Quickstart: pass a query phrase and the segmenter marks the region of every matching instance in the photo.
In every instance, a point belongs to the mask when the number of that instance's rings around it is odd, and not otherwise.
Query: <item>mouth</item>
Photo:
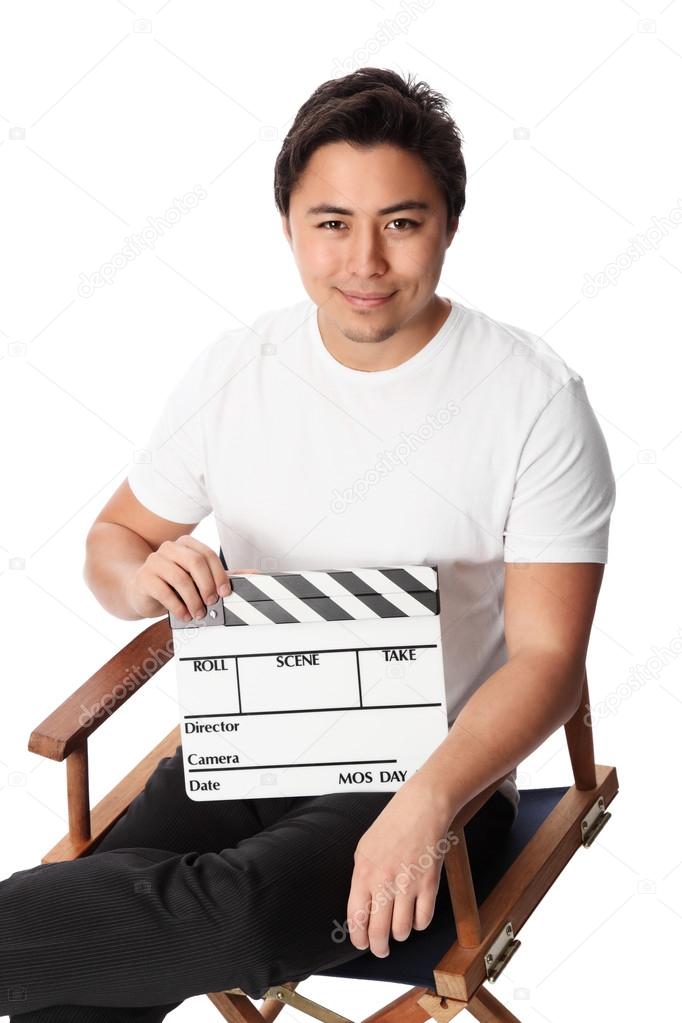
[[[345,292],[339,289],[346,301],[352,306],[359,308],[374,308],[386,304],[397,292],[374,295],[371,294],[363,295]]]

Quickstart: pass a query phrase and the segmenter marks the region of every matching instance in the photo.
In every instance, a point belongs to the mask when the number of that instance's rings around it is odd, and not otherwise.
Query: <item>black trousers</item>
[[[0,883],[0,1014],[20,1023],[158,1023],[187,997],[236,986],[256,999],[272,984],[301,980],[315,972],[372,952],[355,949],[344,926],[356,845],[394,793],[333,793],[318,796],[197,802],[186,796],[180,745],[173,756],[162,759],[145,786],[110,832],[85,856],[73,861],[42,864],[15,872]],[[465,830],[472,862],[486,855],[513,822],[513,807],[497,792],[470,821]]]

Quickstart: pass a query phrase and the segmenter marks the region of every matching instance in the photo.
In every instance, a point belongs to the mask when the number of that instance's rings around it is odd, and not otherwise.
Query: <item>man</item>
[[[276,164],[275,194],[284,232],[309,299],[266,313],[199,352],[167,401],[148,444],[152,459],[135,463],[88,533],[85,578],[103,607],[129,621],[171,613],[201,619],[207,604],[230,592],[229,573],[213,548],[191,536],[196,524],[213,511],[222,550],[235,571],[279,571],[423,563],[439,565],[449,735],[397,793],[338,793],[293,799],[265,798],[254,781],[254,799],[194,803],[185,796],[180,751],[164,760],[116,828],[83,860],[20,871],[0,884],[0,908],[12,921],[1,937],[13,964],[0,964],[3,984],[28,977],[24,1022],[158,1020],[188,995],[233,986],[259,995],[272,983],[295,980],[363,953],[388,956],[390,943],[429,926],[444,879],[440,857],[397,887],[396,876],[442,840],[457,811],[492,782],[504,780],[466,832],[477,864],[512,824],[518,800],[514,768],[579,707],[589,636],[605,562],[615,487],[607,449],[580,377],[541,338],[436,295],[443,262],[458,227],[466,178],[459,135],[438,94],[386,70],[367,68],[322,85],[299,111]],[[40,942],[33,944],[20,915],[29,920],[42,914]]]

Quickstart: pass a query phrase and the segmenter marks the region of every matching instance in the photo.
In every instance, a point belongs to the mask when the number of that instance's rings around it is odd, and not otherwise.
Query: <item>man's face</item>
[[[284,233],[291,246],[306,292],[319,308],[320,318],[352,341],[385,341],[410,321],[427,323],[433,317],[438,300],[434,296],[446,252],[457,229],[458,217],[446,224],[447,205],[427,166],[418,157],[396,146],[384,144],[367,149],[354,148],[345,141],[322,145],[313,154],[290,198],[289,222],[282,216]],[[343,295],[347,293],[367,295],[392,295],[386,302],[370,305],[354,304]],[[418,208],[409,208],[405,203],[420,203]]]

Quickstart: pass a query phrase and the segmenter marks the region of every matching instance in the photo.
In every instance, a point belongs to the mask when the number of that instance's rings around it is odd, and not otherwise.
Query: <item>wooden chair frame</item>
[[[499,778],[468,803],[454,818],[450,827],[459,840],[450,844],[444,862],[458,939],[435,966],[433,988],[414,987],[365,1019],[362,1023],[422,1023],[430,1018],[445,1023],[466,1008],[480,1023],[519,1023],[518,1019],[483,986],[485,981],[493,981],[518,947],[517,934],[578,848],[589,845],[611,815],[605,810],[619,790],[615,767],[595,765],[589,709],[588,681],[585,674],[580,706],[564,727],[575,781],[530,839],[481,906],[477,905],[463,827],[503,781]],[[179,724],[94,807],[90,808],[88,769],[88,740],[91,734],[173,657],[173,640],[168,617],[152,623],[116,654],[31,732],[28,750],[56,761],[66,760],[69,833],[40,859],[44,863],[80,858],[111,829],[142,789],[162,758],[173,755],[181,740]],[[349,1023],[345,1017],[304,997],[297,989],[298,983],[286,982],[268,989],[259,1008],[239,987],[207,995],[224,1018],[234,1023],[270,1023],[287,1003],[326,1023]],[[83,707],[88,708],[89,716],[84,720]]]

